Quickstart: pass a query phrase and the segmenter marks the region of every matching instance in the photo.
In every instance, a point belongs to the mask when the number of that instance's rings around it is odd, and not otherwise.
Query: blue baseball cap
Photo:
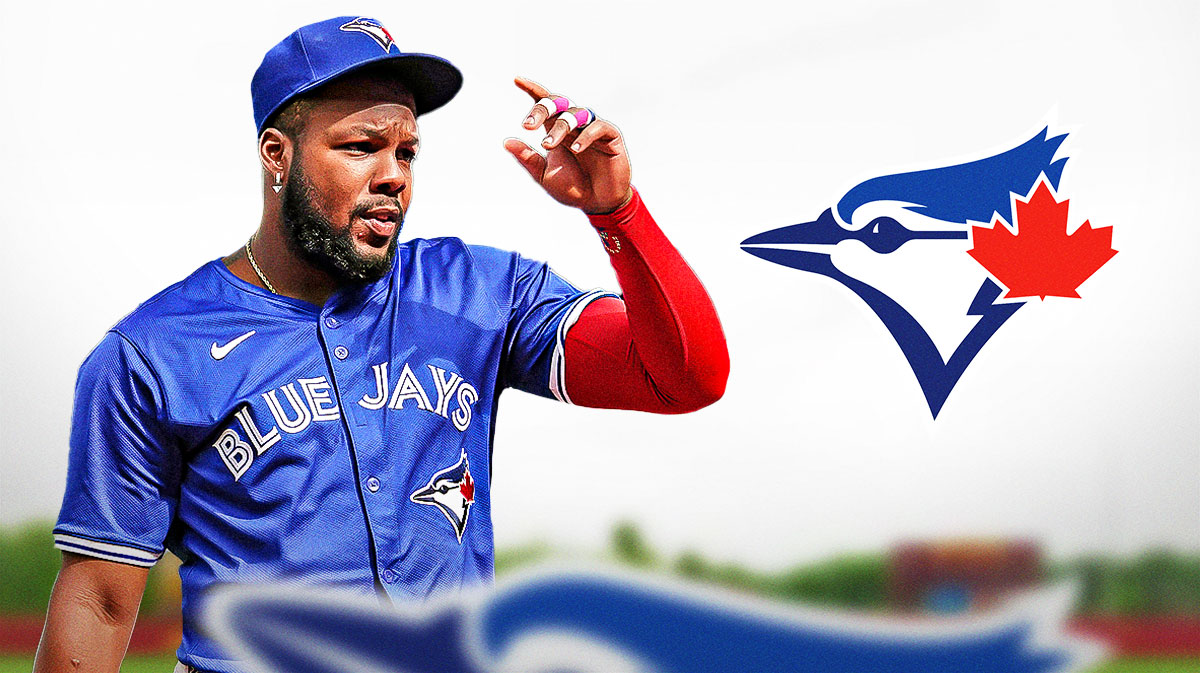
[[[456,67],[444,59],[432,55],[402,52],[379,21],[366,17],[343,16],[304,26],[295,31],[268,51],[252,79],[251,89],[256,127],[260,135],[273,115],[293,98],[342,76],[369,65],[385,63],[381,68],[391,71],[413,94],[418,115],[437,109],[451,100],[462,86],[462,75]]]

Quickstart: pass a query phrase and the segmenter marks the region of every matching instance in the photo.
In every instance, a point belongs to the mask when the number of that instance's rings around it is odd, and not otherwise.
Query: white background
[[[1041,539],[1055,556],[1090,550],[1129,553],[1154,545],[1200,549],[1200,350],[1197,346],[1197,82],[1200,77],[1200,6],[1194,3],[920,2],[767,3],[741,0],[727,4],[569,3],[197,3],[184,8],[152,3],[5,6],[0,44],[3,327],[0,340],[0,524],[56,515],[64,484],[68,423],[75,370],[106,328],[151,294],[244,242],[260,218],[260,189],[249,81],[266,50],[298,25],[356,11],[382,20],[403,49],[445,55],[465,73],[465,89],[450,106],[421,119],[423,147],[406,237],[453,235],[546,259],[578,286],[616,286],[606,257],[583,217],[546,198],[500,146],[508,134],[538,140],[518,127],[531,101],[510,83],[514,74],[530,75],[619,123],[627,137],[638,185],[656,218],[705,281],[721,313],[734,365],[725,399],[707,410],[679,418],[577,409],[511,391],[503,397],[495,447],[493,508],[499,546],[539,539],[581,549],[600,548],[617,517],[631,517],[668,553],[692,547],[714,557],[772,567],[915,537],[1026,535]],[[1079,289],[1083,299],[1033,300],[984,346],[935,422],[899,349],[865,303],[829,279],[768,264],[738,250],[738,241],[766,229],[813,219],[857,182],[872,176],[988,155],[1026,140],[1048,122],[1052,132],[1071,131],[1061,195],[1071,198],[1071,225],[1113,226],[1117,256]]]

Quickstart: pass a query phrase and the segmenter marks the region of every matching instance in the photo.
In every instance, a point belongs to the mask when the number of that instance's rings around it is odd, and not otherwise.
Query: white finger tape
[[[547,117],[548,117],[554,114],[556,110],[555,104],[553,98],[546,97],[538,101],[536,105],[545,108]]]
[[[575,130],[579,125],[578,119],[575,117],[574,113],[567,111],[559,115],[558,119],[560,119],[567,122],[569,131]]]

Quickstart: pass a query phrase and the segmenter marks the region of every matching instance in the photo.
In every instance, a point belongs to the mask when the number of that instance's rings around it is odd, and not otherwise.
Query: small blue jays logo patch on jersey
[[[470,509],[474,502],[474,481],[470,472],[469,464],[464,448],[457,463],[436,473],[424,488],[418,490],[410,496],[410,500],[415,503],[437,507],[451,524],[460,543],[466,526]]]
[[[858,183],[814,221],[777,228],[747,238],[741,244],[744,251],[770,262],[832,278],[856,294],[875,312],[896,341],[915,374],[934,419],[971,361],[1000,327],[1034,296],[1079,297],[1075,289],[1117,253],[1111,247],[1112,227],[1094,229],[1086,221],[1069,234],[1068,201],[1057,196],[1067,157],[1054,158],[1068,134],[1049,137],[1047,128],[1014,148],[983,159],[936,168],[881,176]]]
[[[360,17],[340,26],[340,30],[348,32],[360,32],[370,37],[383,48],[385,52],[389,52],[394,40],[388,31],[378,22],[373,19],[364,17]]]

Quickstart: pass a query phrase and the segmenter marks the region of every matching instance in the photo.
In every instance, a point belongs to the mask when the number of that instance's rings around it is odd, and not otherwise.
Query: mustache
[[[406,214],[404,207],[398,199],[383,197],[383,198],[369,202],[357,204],[351,212],[351,217],[363,217],[370,211],[377,208],[384,207],[394,208],[399,212],[398,223],[402,223]]]

